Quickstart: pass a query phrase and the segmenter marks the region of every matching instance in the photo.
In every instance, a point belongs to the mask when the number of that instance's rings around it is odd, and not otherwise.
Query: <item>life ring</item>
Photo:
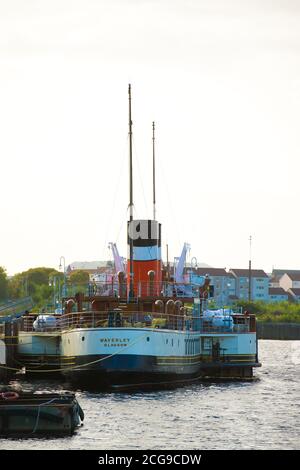
[[[19,394],[15,392],[3,392],[5,393],[1,393],[1,397],[5,400],[15,400],[19,398]]]

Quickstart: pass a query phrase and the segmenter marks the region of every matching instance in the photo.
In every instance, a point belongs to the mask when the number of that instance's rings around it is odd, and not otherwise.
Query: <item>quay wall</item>
[[[5,368],[6,364],[6,345],[3,339],[0,339],[0,381],[5,379],[6,377],[6,370],[2,367],[4,366]]]
[[[257,321],[257,335],[258,339],[263,339],[286,340],[300,340],[300,323],[284,323],[276,322],[278,323],[266,322],[261,322]]]

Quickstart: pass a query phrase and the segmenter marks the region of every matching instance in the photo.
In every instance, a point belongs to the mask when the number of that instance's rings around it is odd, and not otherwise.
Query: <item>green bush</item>
[[[251,302],[243,300],[236,302],[235,307],[242,307],[244,312],[246,309],[248,312],[256,315],[258,321],[269,322],[277,322],[296,323],[300,323],[300,304],[285,301],[283,302],[277,302],[271,303],[260,301],[255,301]]]

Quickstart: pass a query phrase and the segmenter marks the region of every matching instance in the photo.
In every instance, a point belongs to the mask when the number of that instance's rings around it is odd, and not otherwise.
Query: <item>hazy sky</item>
[[[0,265],[5,266],[10,274],[38,265],[58,267],[60,255],[64,255],[67,262],[109,258],[108,241],[117,241],[121,254],[126,255],[126,228],[128,192],[127,86],[131,81],[134,131],[134,194],[136,217],[151,218],[151,122],[155,119],[157,127],[157,217],[162,223],[163,243],[169,242],[170,257],[179,256],[184,241],[192,245],[191,255],[215,267],[246,267],[249,255],[249,234],[253,235],[253,266],[269,271],[274,267],[300,268],[299,176],[300,52],[300,1],[294,0],[0,0],[0,118],[1,198]]]

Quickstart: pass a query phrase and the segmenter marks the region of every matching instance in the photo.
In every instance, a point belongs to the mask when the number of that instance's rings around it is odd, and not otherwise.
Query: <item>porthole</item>
[[[150,340],[150,337],[147,337],[147,342],[151,341]]]
[[[81,339],[82,339],[83,342],[85,339],[84,335]]]

